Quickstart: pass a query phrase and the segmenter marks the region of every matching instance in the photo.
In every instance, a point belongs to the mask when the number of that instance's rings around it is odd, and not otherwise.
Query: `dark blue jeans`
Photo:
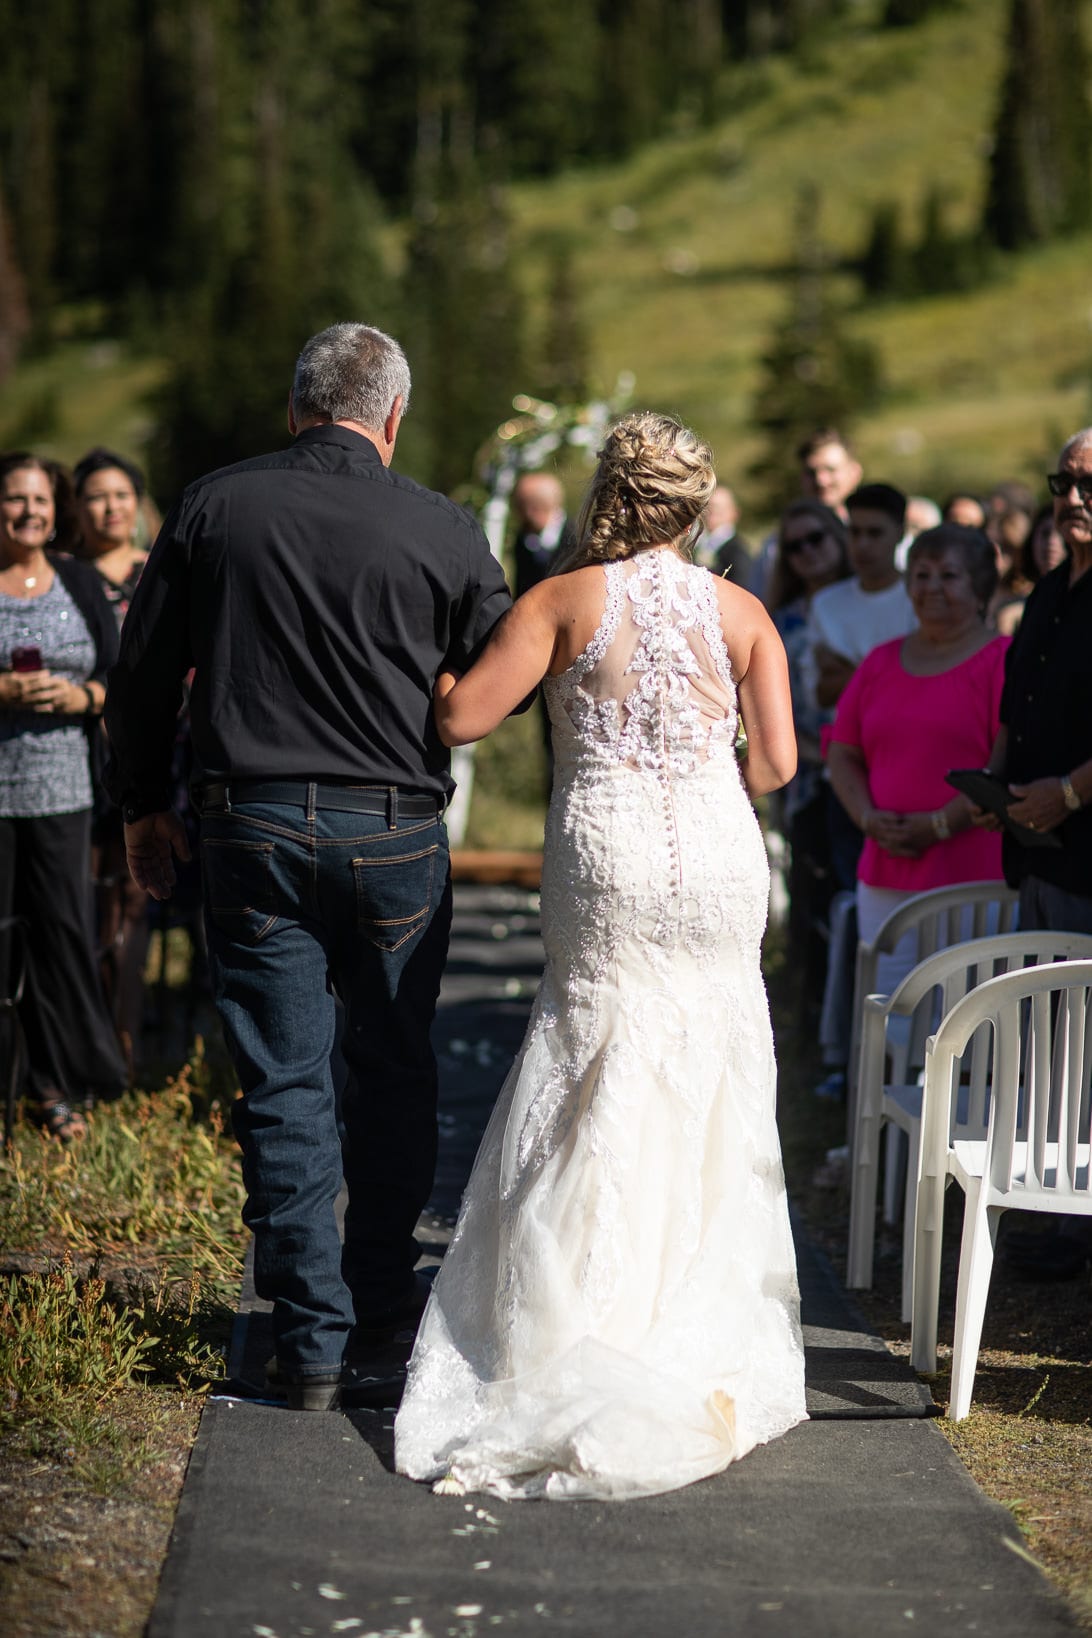
[[[249,803],[203,816],[201,846],[211,979],[243,1093],[232,1108],[247,1195],[243,1218],[255,1236],[255,1282],[258,1295],[271,1302],[278,1362],[301,1377],[338,1369],[353,1320],[372,1314],[409,1291],[418,1252],[413,1230],[432,1187],[436,1156],[437,1073],[430,1035],[451,923],[449,847],[441,819],[409,819],[389,828],[386,818],[319,808],[311,819],[302,806]],[[340,1140],[331,1062],[335,1031],[335,992],[345,1008],[342,1050],[349,1074],[342,1098]],[[344,1179],[349,1194],[342,1248],[333,1206]]]

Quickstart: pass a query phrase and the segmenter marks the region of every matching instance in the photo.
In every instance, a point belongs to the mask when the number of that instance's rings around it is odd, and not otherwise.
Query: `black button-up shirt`
[[[1068,560],[1043,578],[1028,599],[1020,626],[1006,657],[1006,678],[999,715],[1009,732],[1004,778],[1021,784],[1045,777],[1062,777],[1092,757],[1092,572],[1087,572],[1070,588]],[[1014,885],[1031,874],[1073,893],[1092,896],[1092,805],[1066,817],[1055,833],[1063,843],[1062,850],[1023,848],[1006,834],[1004,838],[1004,868],[1009,883]]]
[[[205,779],[284,779],[391,785],[444,799],[452,790],[448,753],[435,731],[430,693],[443,665],[464,671],[511,600],[502,571],[476,521],[455,504],[386,468],[372,442],[347,428],[327,423],[302,431],[289,448],[215,472],[190,485],[164,523],[125,620],[119,662],[111,673],[105,715],[114,755],[110,783],[114,798],[144,811],[170,806],[169,765],[185,676],[193,669],[190,703],[196,784]]]

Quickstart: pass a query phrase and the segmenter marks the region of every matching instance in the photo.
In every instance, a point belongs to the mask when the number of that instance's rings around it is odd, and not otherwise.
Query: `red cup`
[[[20,646],[14,646],[11,651],[11,669],[15,672],[26,673],[39,671],[43,668],[42,653],[40,646],[36,644],[28,644]]]

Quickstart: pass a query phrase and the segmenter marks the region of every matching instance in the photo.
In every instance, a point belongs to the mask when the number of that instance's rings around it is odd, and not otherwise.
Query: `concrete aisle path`
[[[663,1497],[617,1505],[501,1503],[481,1498],[440,1498],[392,1473],[392,1411],[308,1416],[245,1400],[213,1399],[203,1417],[148,1638],[296,1638],[343,1633],[356,1638],[486,1638],[491,1633],[592,1638],[881,1638],[896,1634],[1045,1638],[1076,1631],[1063,1606],[1025,1554],[1010,1515],[979,1492],[929,1417],[929,1395],[865,1328],[822,1258],[800,1241],[811,1421],[712,1480]],[[534,898],[516,890],[464,888],[458,892],[455,940],[436,1033],[443,1066],[442,1161],[424,1237],[439,1256],[484,1120],[522,1033],[540,962]],[[269,1348],[262,1309],[244,1289],[234,1365],[252,1375]]]

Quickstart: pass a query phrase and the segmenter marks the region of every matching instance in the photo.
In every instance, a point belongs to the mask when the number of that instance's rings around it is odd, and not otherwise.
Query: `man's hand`
[[[123,828],[129,869],[134,882],[154,899],[161,901],[169,898],[176,881],[173,855],[183,862],[190,862],[191,855],[183,822],[175,810],[166,810],[147,815]]]
[[[1015,822],[1041,832],[1051,831],[1067,817],[1069,812],[1062,793],[1060,776],[1037,779],[1028,784],[1009,784],[1009,790],[1017,799],[1008,808],[1008,815]]]

